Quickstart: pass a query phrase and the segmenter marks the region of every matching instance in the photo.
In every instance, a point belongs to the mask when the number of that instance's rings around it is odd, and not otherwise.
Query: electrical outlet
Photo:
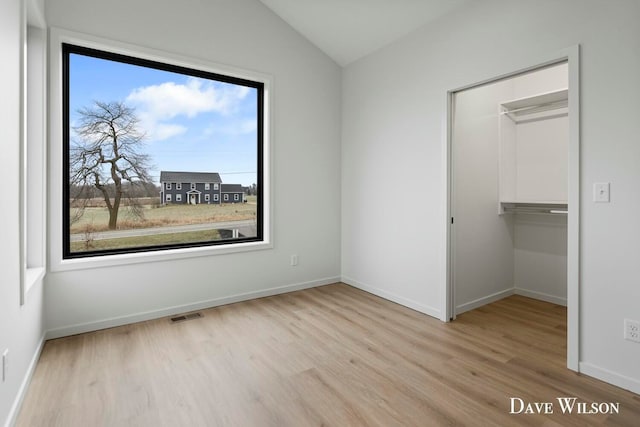
[[[290,262],[291,266],[297,266],[298,264],[298,255],[291,255]]]
[[[640,322],[635,320],[625,319],[624,322],[624,338],[627,340],[636,342],[640,343]]]
[[[6,349],[5,350],[2,354],[2,382],[4,382],[7,380],[8,370],[8,365],[9,361],[8,360],[8,355],[9,351],[10,350]]]

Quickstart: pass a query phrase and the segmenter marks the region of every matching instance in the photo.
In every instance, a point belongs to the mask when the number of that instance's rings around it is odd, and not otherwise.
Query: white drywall
[[[518,214],[514,221],[514,286],[517,293],[559,304],[566,305],[567,291],[567,218],[563,215],[526,215]]]
[[[596,0],[536,1],[489,0],[474,3],[345,68],[343,75],[342,220],[342,269],[345,280],[383,295],[410,302],[414,308],[429,307],[435,316],[444,311],[446,282],[446,92],[538,63],[570,46],[581,44],[581,133],[580,370],[640,392],[640,345],[623,340],[623,318],[640,319],[639,252],[640,222],[636,221],[640,203],[638,159],[640,155],[640,104],[636,101],[640,88],[640,3],[634,0],[600,1]],[[592,203],[593,182],[611,182],[611,204]],[[411,203],[387,202],[382,196],[394,193],[394,200]]]
[[[453,230],[454,269],[453,274],[455,293],[456,312],[460,313],[485,304],[513,289],[514,279],[513,217],[509,215],[498,216],[498,179],[499,122],[498,105],[513,94],[513,80],[507,80],[455,93],[452,139],[453,184],[452,193],[453,198],[452,215],[455,219]]]
[[[19,222],[19,206],[20,148],[20,119],[19,115],[20,95],[20,30],[21,25],[19,0],[2,0],[0,10],[0,54],[3,59],[3,65],[0,69],[0,140],[2,164],[0,171],[0,181],[9,184],[4,186],[0,214],[0,305],[0,354],[9,348],[9,367],[7,381],[0,383],[0,425],[11,422],[11,418],[15,416],[17,402],[33,361],[39,350],[43,333],[42,310],[42,284],[37,282],[31,289],[25,305],[20,306]]]
[[[528,122],[517,123],[515,140],[511,142],[516,144],[516,201],[543,201],[566,202],[568,198],[568,162],[569,122],[566,116]]]
[[[49,25],[70,30],[271,75],[274,80],[273,203],[274,209],[274,249],[251,252],[85,270],[50,273],[46,279],[47,326],[54,336],[156,316],[173,311],[215,304],[287,290],[289,286],[308,286],[340,279],[340,68],[257,0],[227,0],[164,2],[152,0],[72,1],[47,2],[47,20]],[[297,267],[289,266],[292,253],[300,256]]]

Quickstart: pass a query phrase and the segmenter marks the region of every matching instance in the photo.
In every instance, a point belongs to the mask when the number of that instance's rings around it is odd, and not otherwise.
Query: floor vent
[[[198,313],[191,313],[177,316],[170,318],[171,323],[175,323],[194,319],[203,317],[202,313],[196,312]]]

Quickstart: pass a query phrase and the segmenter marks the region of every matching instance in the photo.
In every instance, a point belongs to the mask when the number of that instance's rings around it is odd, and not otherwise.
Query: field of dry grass
[[[180,225],[210,223],[227,221],[256,219],[257,206],[255,196],[248,196],[248,203],[226,204],[219,205],[213,204],[188,205],[182,204],[167,205],[158,207],[147,205],[143,207],[144,219],[137,218],[129,213],[126,207],[119,209],[118,230]],[[103,207],[91,207],[85,209],[83,216],[71,226],[70,234],[107,231],[109,217],[107,209]],[[76,208],[71,208],[71,214],[73,218]]]
[[[72,242],[70,248],[72,253],[79,252],[109,249],[131,248],[173,244],[214,241],[220,239],[220,235],[218,230],[202,230],[204,231],[160,234],[156,235],[120,238],[100,240],[91,240],[76,242]]]

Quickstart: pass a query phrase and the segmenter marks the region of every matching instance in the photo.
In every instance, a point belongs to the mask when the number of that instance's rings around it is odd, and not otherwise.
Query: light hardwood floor
[[[450,325],[340,283],[293,293],[203,310],[203,318],[172,324],[166,318],[50,341],[46,343],[16,425],[21,426],[331,426],[433,426],[442,425],[501,426],[522,425],[529,426],[640,425],[640,396],[565,369],[566,308],[522,297],[514,296],[462,315]],[[556,397],[575,397],[584,402],[620,402],[620,415],[562,415],[556,403],[554,415],[509,415],[509,397],[519,397],[528,402],[556,402]]]

